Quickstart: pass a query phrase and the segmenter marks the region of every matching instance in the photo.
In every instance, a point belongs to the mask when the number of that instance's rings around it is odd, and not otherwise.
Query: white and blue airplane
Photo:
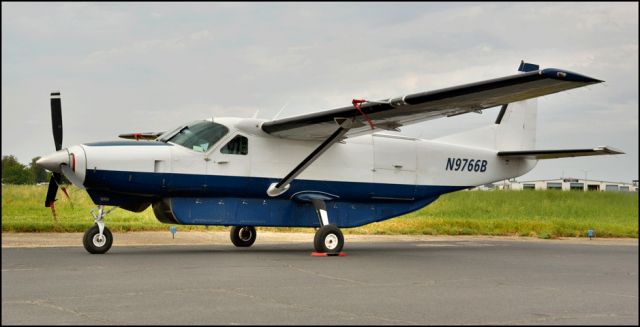
[[[83,245],[89,253],[105,253],[111,248],[113,237],[103,220],[106,214],[117,207],[138,213],[151,206],[158,221],[169,224],[231,226],[231,240],[237,247],[250,247],[256,239],[256,226],[317,228],[314,239],[314,249],[319,253],[338,254],[343,249],[344,239],[340,228],[355,227],[396,217],[427,206],[443,194],[523,175],[533,169],[539,159],[624,153],[616,149],[604,146],[587,149],[535,150],[537,97],[602,82],[597,79],[561,69],[540,69],[537,65],[521,62],[517,74],[484,81],[376,101],[354,100],[351,106],[276,120],[249,118],[216,118],[190,122],[168,132],[123,134],[118,136],[130,140],[86,143],[62,149],[62,125],[60,92],[51,93],[52,123],[56,152],[38,160],[36,164],[53,172],[45,202],[52,210],[62,174],[74,185],[87,191],[97,208],[91,211],[95,224],[84,234]],[[474,112],[498,106],[502,106],[493,125],[429,140],[379,133],[422,121]]]

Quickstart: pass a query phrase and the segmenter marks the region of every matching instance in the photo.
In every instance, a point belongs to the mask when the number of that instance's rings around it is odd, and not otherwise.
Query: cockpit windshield
[[[177,132],[173,132],[161,137],[159,141],[167,142],[171,142],[185,147],[197,152],[205,152],[229,132],[228,128],[223,125],[209,121],[197,121],[180,128]]]

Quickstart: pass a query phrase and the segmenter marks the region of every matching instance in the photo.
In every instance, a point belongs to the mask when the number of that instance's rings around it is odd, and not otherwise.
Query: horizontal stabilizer
[[[604,155],[623,154],[625,153],[612,147],[602,146],[591,149],[573,149],[551,150],[534,150],[512,151],[501,151],[496,154],[500,157],[513,158],[524,158],[541,160],[542,159],[552,159],[570,157]]]

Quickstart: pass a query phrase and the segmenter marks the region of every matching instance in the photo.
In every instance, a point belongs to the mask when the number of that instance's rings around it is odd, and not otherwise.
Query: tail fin
[[[535,149],[537,110],[537,98],[532,98],[527,100],[506,104],[502,106],[494,125],[445,136],[434,140],[442,142],[478,147],[502,151],[528,149]],[[538,65],[526,63],[522,61],[517,71],[526,72],[540,69]]]
[[[495,144],[494,149],[503,151],[506,150],[531,149],[535,149],[536,133],[537,107],[537,98],[527,100],[513,103],[503,106],[506,109],[501,120],[496,120],[495,129]]]
[[[612,147],[602,146],[593,148],[573,149],[535,150],[536,136],[537,104],[537,97],[527,100],[506,104],[502,106],[494,125],[484,127],[435,139],[440,142],[497,150],[497,156],[503,158],[513,158],[528,159],[529,163],[523,166],[519,175],[526,173],[534,167],[537,160],[584,156],[625,154],[620,150]],[[537,65],[521,62],[518,71],[525,72],[539,70]]]

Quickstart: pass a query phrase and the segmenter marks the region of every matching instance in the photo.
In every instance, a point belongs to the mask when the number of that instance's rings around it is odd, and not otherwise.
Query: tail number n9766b
[[[487,167],[487,160],[472,159],[464,158],[448,158],[447,161],[445,170],[459,171],[480,172],[485,172]]]

